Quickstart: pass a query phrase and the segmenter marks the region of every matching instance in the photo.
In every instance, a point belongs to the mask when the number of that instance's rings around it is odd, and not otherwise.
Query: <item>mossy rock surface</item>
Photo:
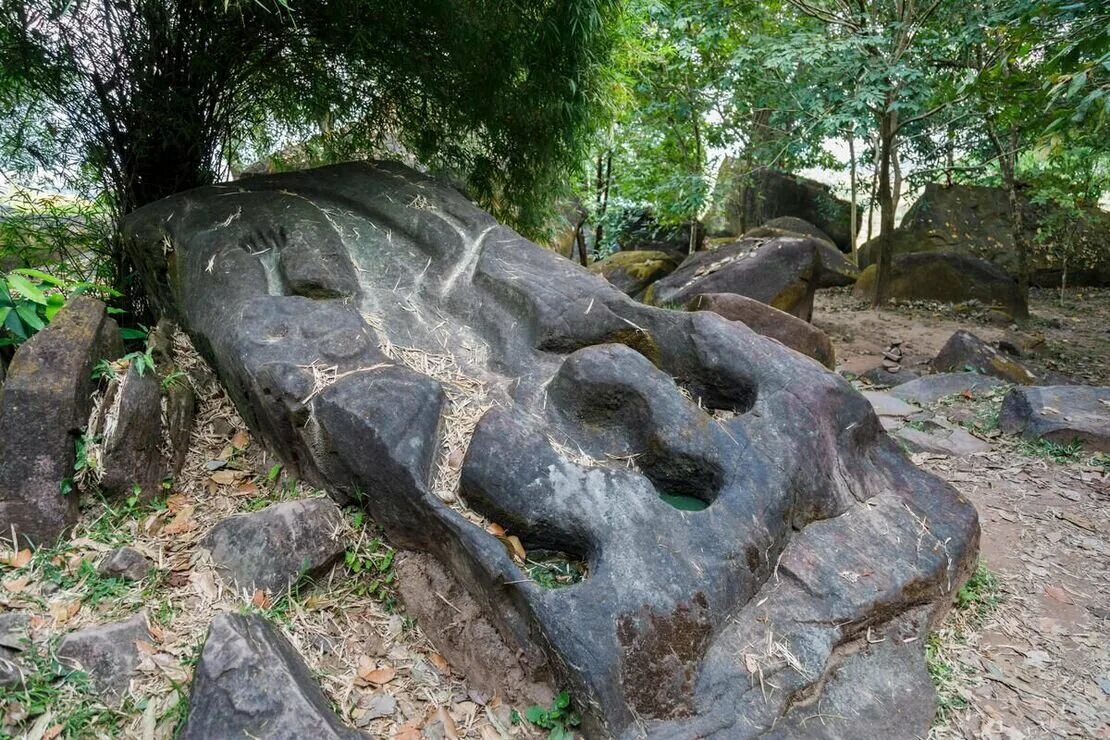
[[[628,295],[635,296],[643,292],[649,285],[673,272],[678,266],[680,260],[671,253],[655,250],[635,250],[618,252],[607,258],[594,263],[589,267],[590,271],[603,276],[616,287]]]
[[[1004,272],[988,262],[970,256],[947,252],[920,252],[894,256],[888,297],[899,300],[932,300],[955,304],[975,299],[987,306],[994,307],[1017,319],[1028,318],[1028,309],[1016,282]],[[868,300],[874,295],[877,265],[871,265],[862,272],[855,285],[853,293],[857,298]]]

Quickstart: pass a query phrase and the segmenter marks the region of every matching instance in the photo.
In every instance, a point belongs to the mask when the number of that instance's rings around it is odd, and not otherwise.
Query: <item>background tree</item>
[[[322,129],[334,151],[366,150],[391,135],[428,165],[462,173],[472,196],[524,230],[537,227],[549,190],[558,186],[573,166],[599,109],[597,79],[609,47],[616,0],[497,2],[435,0],[389,3],[372,0],[137,0],[1,0],[0,11],[0,96],[7,167],[59,169],[72,176],[84,167],[105,185],[116,216],[175,192],[212,182],[246,146],[285,135],[304,136]],[[127,274],[121,250],[115,250],[117,280]]]

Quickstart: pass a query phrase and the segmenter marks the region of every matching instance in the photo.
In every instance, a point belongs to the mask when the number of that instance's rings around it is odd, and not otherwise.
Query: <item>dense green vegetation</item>
[[[1024,288],[1032,254],[1040,250],[1074,262],[1095,247],[1072,238],[1076,221],[1108,190],[1107,116],[1110,103],[1110,16],[1102,4],[1083,0],[888,1],[814,0],[591,0],[499,3],[428,0],[398,5],[366,0],[238,0],[100,3],[54,0],[2,0],[0,9],[0,162],[5,182],[0,246],[11,267],[50,267],[72,281],[104,283],[140,305],[112,224],[128,211],[177,191],[215,181],[284,146],[301,141],[303,165],[402,150],[463,185],[474,199],[527,234],[542,238],[549,215],[574,198],[572,222],[586,251],[604,255],[622,226],[646,212],[662,227],[701,222],[712,205],[715,188],[738,187],[763,167],[794,171],[811,166],[845,173],[860,240],[881,235],[876,301],[883,300],[896,209],[908,190],[926,181],[992,184],[1009,191]],[[1031,241],[1023,229],[1019,193],[1063,212]],[[729,184],[717,180],[718,165],[730,156]],[[691,249],[699,247],[702,231],[688,228]]]

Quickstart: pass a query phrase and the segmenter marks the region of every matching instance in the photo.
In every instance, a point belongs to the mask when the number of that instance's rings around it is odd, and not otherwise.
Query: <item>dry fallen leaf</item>
[[[4,588],[9,592],[15,594],[21,593],[26,587],[30,581],[30,575],[21,578],[4,581],[3,584]]]
[[[64,624],[74,617],[80,611],[81,605],[81,600],[74,600],[70,601],[60,601],[49,604],[48,610],[55,621],[56,625],[60,625]]]
[[[189,500],[187,495],[182,493],[175,493],[166,499],[166,505],[169,511],[176,513],[186,506]]]
[[[421,724],[419,720],[413,720],[399,727],[393,736],[393,740],[422,740],[423,736],[420,728]]]
[[[514,535],[510,535],[502,540],[507,543],[511,549],[512,556],[520,562],[524,562],[526,558],[526,552],[519,538]]]
[[[444,705],[437,708],[435,716],[442,726],[444,737],[448,740],[458,740],[458,732],[456,724]]]
[[[197,523],[191,516],[194,510],[193,505],[187,505],[181,509],[170,523],[162,529],[162,534],[166,534],[170,535],[177,534],[181,534],[197,528]]]
[[[32,553],[30,549],[24,549],[17,552],[11,553],[6,553],[3,557],[3,562],[14,568],[21,568],[27,565],[32,560]]]
[[[502,537],[506,535],[506,531],[503,527],[498,524],[492,522],[487,525],[486,530],[488,532],[496,537]]]
[[[243,475],[240,471],[223,469],[215,472],[210,476],[212,481],[220,485],[231,485],[236,483]]]
[[[250,438],[247,432],[241,429],[234,434],[231,440],[231,445],[237,450],[244,450],[249,444]]]
[[[42,735],[42,740],[53,740],[60,735],[64,728],[64,724],[57,724],[48,728]]]
[[[190,573],[188,580],[192,584],[194,589],[202,598],[210,601],[214,600],[218,597],[219,591],[215,581],[215,577],[213,571],[203,571]]]
[[[450,667],[447,660],[441,655],[437,653],[432,653],[429,657],[430,661],[442,675],[447,675],[450,673]]]
[[[264,609],[270,606],[271,600],[262,589],[256,589],[251,600],[251,604],[257,608]]]
[[[366,681],[376,685],[382,685],[392,681],[396,674],[396,669],[387,666],[366,672],[359,670],[359,677]]]

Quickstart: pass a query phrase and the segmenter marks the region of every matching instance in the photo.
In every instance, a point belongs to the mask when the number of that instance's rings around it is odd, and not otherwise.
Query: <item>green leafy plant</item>
[[[93,290],[103,291],[93,283],[68,281],[38,270],[25,268],[12,271],[0,277],[0,346],[18,345],[46,326],[64,305],[70,296]]]
[[[579,714],[571,709],[571,698],[568,692],[564,691],[557,695],[548,709],[538,705],[533,705],[527,709],[524,716],[532,724],[538,727],[549,730],[548,740],[571,740],[574,736],[572,728],[579,727],[581,720]]]

